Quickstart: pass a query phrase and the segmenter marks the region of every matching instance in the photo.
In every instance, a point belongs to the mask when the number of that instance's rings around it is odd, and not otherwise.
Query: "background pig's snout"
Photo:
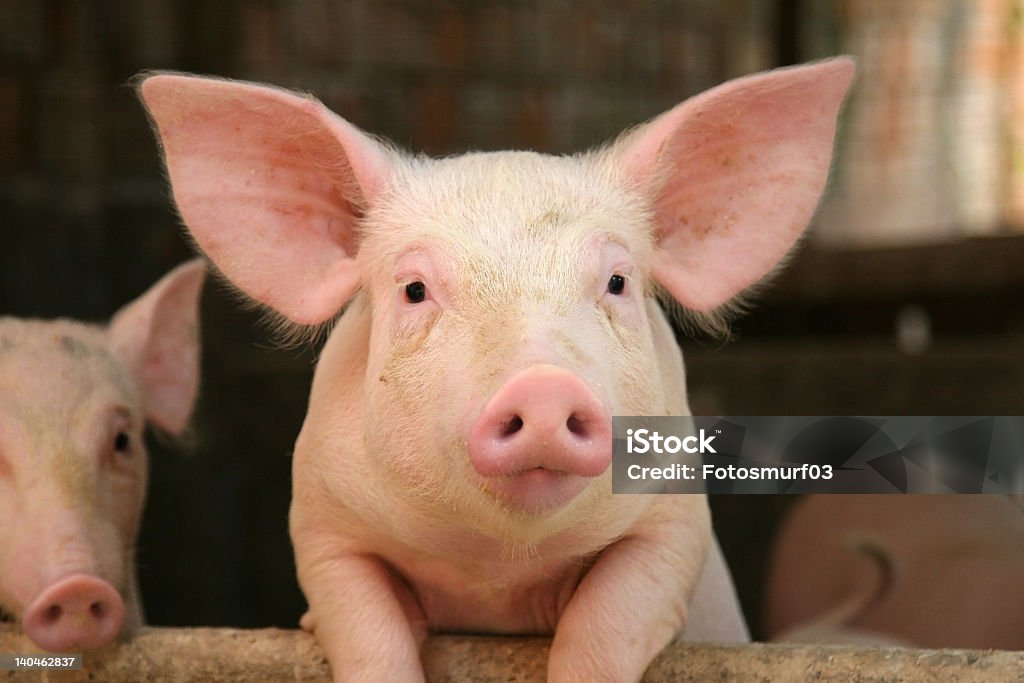
[[[541,468],[546,470],[587,477],[598,476],[606,470],[611,460],[611,420],[603,405],[581,379],[566,369],[548,365],[539,365],[524,370],[515,375],[492,397],[471,429],[468,445],[469,457],[476,471],[484,477],[507,476]]]
[[[33,642],[48,651],[68,651],[99,648],[112,642],[121,630],[125,608],[119,593],[108,583],[99,578],[83,574],[76,574],[64,578],[46,588],[26,610],[23,621],[24,630]]]

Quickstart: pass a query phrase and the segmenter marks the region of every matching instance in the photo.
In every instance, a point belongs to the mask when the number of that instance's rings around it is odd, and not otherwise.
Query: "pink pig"
[[[170,74],[148,76],[139,90],[159,132],[177,207],[199,246],[237,288],[296,324],[318,325],[338,318],[317,367],[306,420],[295,447],[290,524],[300,582],[310,605],[303,622],[324,647],[336,680],[421,681],[420,645],[428,631],[554,635],[548,672],[551,681],[637,680],[658,651],[680,634],[689,639],[744,640],[748,637],[702,496],[611,495],[611,415],[689,414],[681,354],[655,297],[661,291],[710,322],[741,292],[760,281],[786,255],[811,218],[827,180],[837,113],[854,73],[852,61],[840,59],[738,79],[692,99],[598,151],[567,158],[524,152],[472,153],[440,160],[407,155],[365,134],[310,97],[260,85]]]
[[[49,651],[77,651],[101,647],[137,628],[143,622],[134,567],[134,547],[146,490],[147,458],[142,429],[147,421],[172,434],[184,430],[196,395],[198,379],[197,302],[206,267],[199,259],[176,268],[141,297],[120,310],[107,328],[68,320],[47,321],[0,318],[0,609],[20,620],[27,635],[38,646]]]
[[[790,641],[899,643],[921,648],[1024,649],[1024,512],[1006,496],[950,494],[912,495],[812,495],[802,498],[786,516],[774,543],[766,586],[765,626],[774,639]]]

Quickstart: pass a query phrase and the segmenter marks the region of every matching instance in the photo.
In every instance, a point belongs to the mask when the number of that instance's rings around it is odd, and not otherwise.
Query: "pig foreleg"
[[[606,549],[580,583],[559,621],[552,646],[548,668],[548,681],[638,681],[652,659],[684,629],[689,605],[709,551],[710,525],[706,506],[693,505],[689,496],[668,496],[652,505],[653,514],[635,530]]]
[[[346,555],[311,564],[303,574],[303,586],[310,604],[309,612],[302,618],[302,628],[313,632],[324,650],[330,665],[334,681],[406,681],[413,682],[425,680],[418,650],[426,634],[422,612],[408,589],[380,559],[364,555]]]

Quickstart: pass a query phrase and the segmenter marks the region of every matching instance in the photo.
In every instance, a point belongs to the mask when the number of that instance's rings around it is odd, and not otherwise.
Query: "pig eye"
[[[610,277],[607,287],[607,291],[611,294],[616,295],[620,295],[624,292],[626,281],[624,276],[616,274]]]
[[[124,454],[128,452],[131,443],[129,435],[123,431],[116,434],[113,445],[116,452]]]
[[[426,288],[424,282],[416,281],[406,285],[405,290],[405,295],[408,302],[414,304],[423,302],[426,297]]]

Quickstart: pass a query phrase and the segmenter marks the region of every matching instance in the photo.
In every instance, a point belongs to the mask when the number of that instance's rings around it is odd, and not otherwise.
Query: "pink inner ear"
[[[679,301],[692,309],[706,311],[720,305],[765,276],[783,258],[809,223],[827,181],[838,109],[853,77],[853,61],[843,58],[803,67],[783,69],[733,81],[682,103],[629,138],[621,160],[628,174],[655,193],[657,251],[653,270],[655,278]]]
[[[178,433],[185,428],[195,400],[198,388],[200,359],[198,306],[201,289],[206,273],[206,263],[200,258],[178,267],[166,275],[143,295],[120,310],[111,322],[108,333],[113,347],[136,376],[143,393],[143,406],[147,420],[171,433]]]
[[[330,317],[345,303],[359,283],[355,261],[357,223],[371,196],[380,189],[387,164],[376,144],[314,100],[264,86],[173,75],[157,75],[146,80],[140,90],[161,136],[174,196],[183,219],[201,248],[232,282],[249,295],[299,323],[315,323]]]

